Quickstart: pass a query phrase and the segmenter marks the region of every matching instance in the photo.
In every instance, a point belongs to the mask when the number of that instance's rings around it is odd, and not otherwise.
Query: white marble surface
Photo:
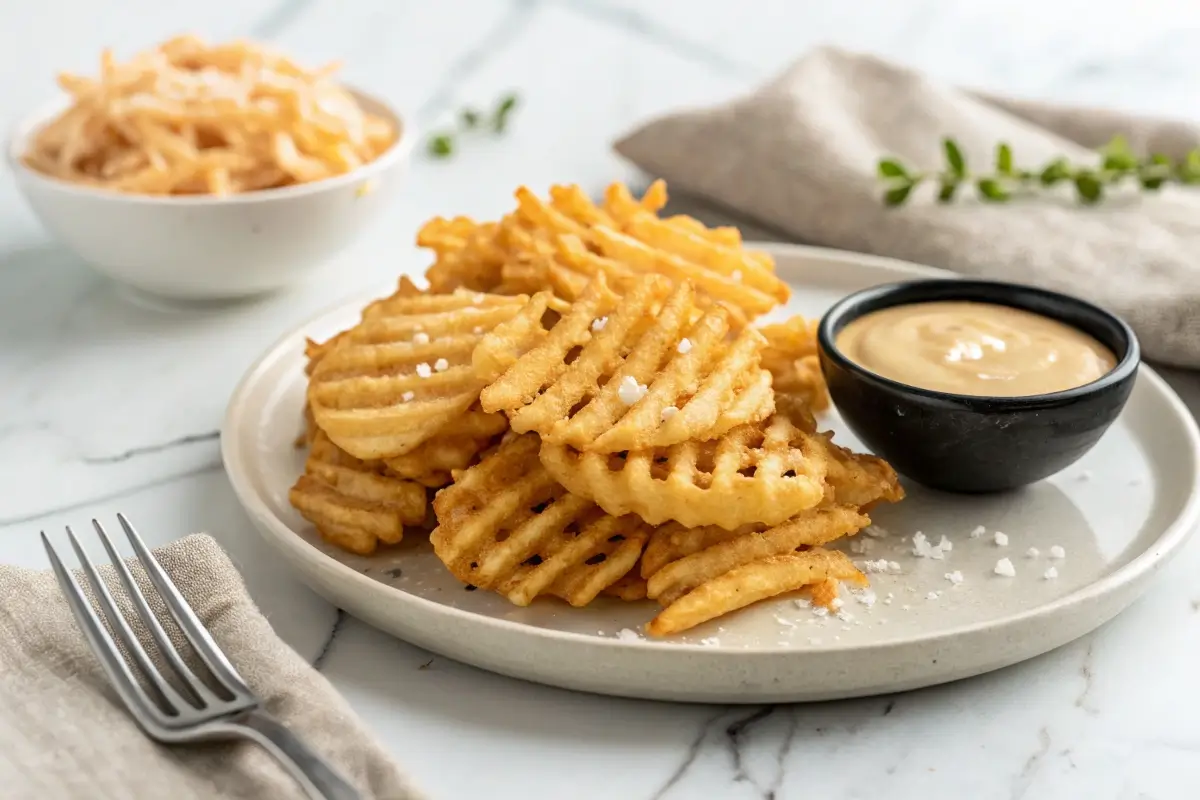
[[[121,3],[43,0],[0,5],[3,127],[50,95],[56,68],[89,69],[102,45],[128,50],[188,28],[215,37],[249,34],[273,39],[305,59],[346,58],[348,79],[392,99],[426,130],[464,103],[486,104],[511,87],[523,97],[509,136],[474,142],[449,163],[419,159],[386,222],[337,259],[320,281],[260,302],[219,309],[180,311],[137,306],[54,245],[23,206],[8,175],[0,186],[0,557],[40,566],[37,532],[123,510],[158,542],[200,529],[212,531],[242,566],[252,593],[286,640],[314,659],[433,798],[568,798],[1078,798],[1122,800],[1195,797],[1200,781],[1200,688],[1200,593],[1189,576],[1200,567],[1200,543],[1189,547],[1138,605],[1099,633],[1033,662],[959,684],[904,695],[816,706],[734,709],[645,703],[577,695],[496,677],[424,653],[342,616],[301,585],[266,551],[236,503],[220,467],[216,435],[225,400],[242,370],[271,340],[332,300],[425,263],[410,241],[420,220],[437,213],[497,214],[516,185],[576,181],[595,191],[612,178],[637,178],[606,146],[634,121],[665,109],[720,99],[754,84],[815,43],[830,42],[878,52],[954,80],[1047,98],[1113,104],[1171,115],[1200,116],[1196,83],[1200,5],[1186,0],[1127,3],[1050,0],[865,0],[855,3],[538,0],[429,2],[302,0],[125,0]],[[1200,385],[1188,375],[1174,379],[1194,408],[1200,407]]]

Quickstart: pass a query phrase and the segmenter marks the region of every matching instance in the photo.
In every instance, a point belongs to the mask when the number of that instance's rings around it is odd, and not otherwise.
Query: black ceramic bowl
[[[1122,410],[1132,390],[1140,358],[1138,340],[1125,322],[1101,308],[1067,295],[1015,284],[948,279],[915,281],[875,287],[849,295],[830,309],[819,322],[818,338],[821,365],[833,401],[847,424],[870,449],[890,462],[901,474],[931,488],[968,493],[1000,491],[1029,484],[1056,473],[1079,459],[1093,446]],[[1090,334],[1113,352],[1119,362],[1113,370],[1094,382],[1070,390],[1024,397],[987,397],[953,394],[913,387],[878,375],[848,360],[835,346],[837,334],[851,321],[870,312],[893,306],[930,301],[971,301],[1010,306],[1053,318]]]

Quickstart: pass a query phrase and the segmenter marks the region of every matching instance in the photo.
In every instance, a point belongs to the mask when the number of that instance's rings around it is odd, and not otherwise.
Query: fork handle
[[[255,709],[240,717],[230,727],[235,728],[242,735],[260,744],[278,760],[313,800],[362,800],[361,793],[343,777],[305,742],[270,715],[260,710]]]

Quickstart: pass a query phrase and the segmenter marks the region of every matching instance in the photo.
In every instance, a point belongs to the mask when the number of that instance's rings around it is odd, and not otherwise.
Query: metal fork
[[[222,691],[219,695],[194,674],[174,647],[102,526],[95,520],[91,521],[132,603],[158,649],[187,694],[176,689],[156,667],[114,602],[112,595],[70,527],[66,532],[103,613],[152,690],[148,693],[139,682],[108,631],[43,532],[42,540],[57,579],[82,631],[113,686],[139,727],[152,739],[165,744],[244,739],[254,740],[275,756],[313,800],[362,800],[357,790],[311,748],[261,708],[261,701],[253,694],[126,518],[118,513],[118,519],[149,578],[174,619]]]

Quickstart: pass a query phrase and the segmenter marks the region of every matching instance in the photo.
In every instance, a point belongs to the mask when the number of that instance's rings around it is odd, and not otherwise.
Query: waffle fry
[[[428,487],[439,488],[451,483],[453,473],[467,468],[509,428],[503,415],[484,413],[475,406],[407,454],[383,460],[388,472],[398,477],[414,481]]]
[[[478,374],[488,376],[504,370],[480,395],[484,411],[505,411],[515,432],[538,432],[548,441],[601,452],[668,446],[695,439],[713,439],[741,424],[757,421],[772,413],[774,400],[769,374],[758,366],[761,335],[746,327],[728,345],[729,317],[722,305],[701,312],[694,303],[694,291],[688,282],[675,287],[660,277],[648,276],[618,302],[599,277],[548,334],[542,335],[531,321],[539,306],[533,306],[496,334],[483,339],[473,358]]]
[[[476,401],[484,382],[476,377],[470,362],[473,350],[486,333],[524,308],[528,298],[478,294],[460,290],[448,295],[398,293],[367,308],[361,323],[345,335],[313,368],[307,396],[317,425],[341,448],[362,459],[395,458],[409,453],[458,418]]]
[[[813,411],[822,411],[829,407],[830,400],[819,362],[816,338],[818,321],[796,316],[785,322],[766,326],[759,329],[768,343],[762,353],[762,366],[771,373],[776,392],[792,395],[804,399]]]
[[[604,590],[602,595],[614,597],[624,601],[631,602],[647,599],[647,581],[638,574],[636,566],[618,581]]]
[[[594,501],[610,514],[636,513],[653,526],[674,520],[687,527],[714,525],[731,530],[753,523],[776,525],[822,502],[825,495],[824,479],[829,448],[827,441],[797,427],[787,415],[779,414],[762,423],[740,426],[716,440],[703,442],[691,441],[667,447],[612,454],[585,452],[550,442],[542,443],[541,461],[552,476],[574,494]],[[844,483],[852,487],[856,476],[849,474],[853,461],[845,466]]]
[[[750,526],[733,532],[713,526],[689,529],[673,525],[663,526],[654,531],[641,562],[641,575],[648,580],[647,596],[667,606],[702,584],[714,579],[735,568],[769,556],[785,554],[799,549],[817,547],[856,533],[871,521],[852,507],[835,506],[806,512],[776,527]]]
[[[844,580],[866,585],[866,577],[840,552],[820,549],[769,556],[737,567],[699,586],[666,607],[646,627],[646,632],[653,636],[664,636],[676,633],[766,599],[809,586],[827,586],[830,580]]]
[[[436,555],[460,581],[482,588],[494,590],[517,605],[526,606],[538,595],[556,595],[574,606],[587,605],[602,591],[618,582],[635,566],[651,529],[636,516],[611,517],[588,501],[568,494],[547,474],[538,461],[539,437],[528,434],[510,437],[480,463],[457,476],[455,483],[438,493],[434,505],[439,524],[431,536]]]
[[[394,544],[401,541],[405,526],[421,525],[426,519],[427,500],[425,487],[384,474],[382,464],[361,461],[340,450],[322,433],[318,431],[313,440],[304,473],[289,492],[289,502],[314,526],[322,537],[339,547],[361,555],[371,555],[381,543]]]

